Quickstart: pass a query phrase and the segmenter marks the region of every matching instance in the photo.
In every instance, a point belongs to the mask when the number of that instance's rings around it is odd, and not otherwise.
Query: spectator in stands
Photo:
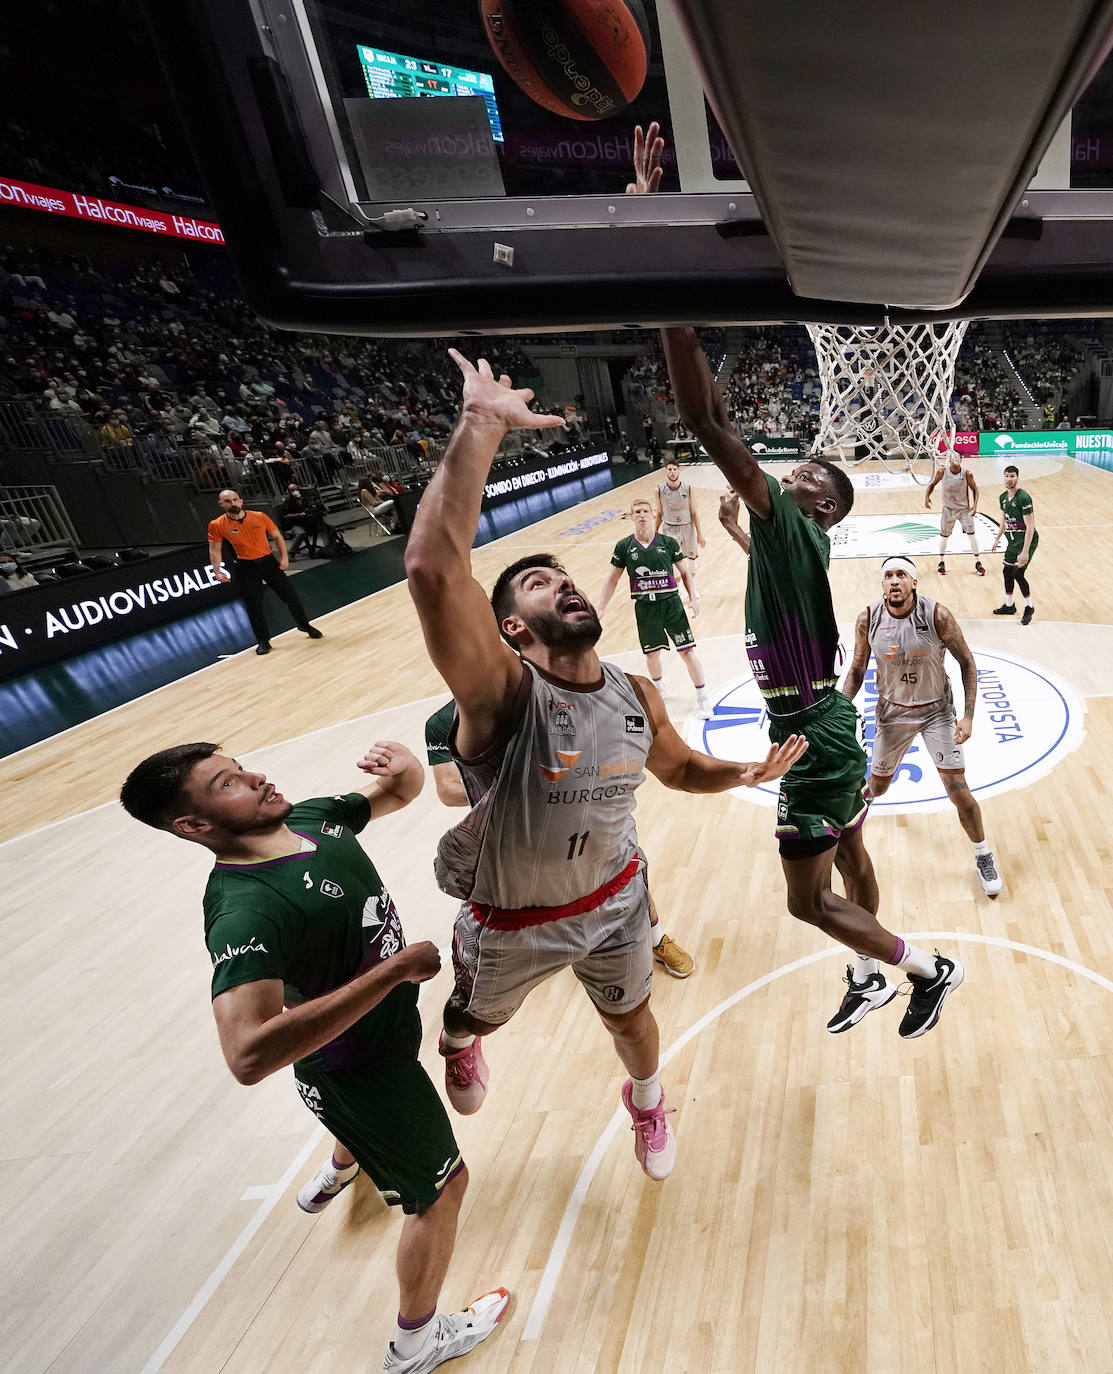
[[[220,422],[221,427],[228,432],[250,433],[251,427],[248,421],[244,417],[240,407],[228,407]]]
[[[271,457],[267,459],[267,467],[276,491],[282,492],[287,490],[291,482],[297,479],[291,454],[284,442],[280,440],[274,444],[274,451]]]
[[[400,484],[390,481],[385,473],[369,474],[360,480],[358,494],[359,501],[374,519],[389,530],[394,532],[400,526],[393,497],[403,490]]]
[[[347,450],[352,463],[358,465],[368,464],[374,460],[375,456],[370,433],[367,429],[363,429],[358,435],[350,440],[347,446]]]
[[[3,552],[0,556],[0,594],[7,594],[39,585],[34,576],[25,569],[13,553]]]
[[[103,421],[98,431],[101,448],[107,451],[120,451],[128,448],[134,444],[134,434],[125,421],[125,416],[123,410],[118,409],[103,417]]]

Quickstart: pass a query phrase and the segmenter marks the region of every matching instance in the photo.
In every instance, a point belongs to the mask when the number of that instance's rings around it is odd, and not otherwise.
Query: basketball
[[[496,57],[518,88],[544,109],[567,118],[584,121],[599,120],[617,115],[638,95],[646,78],[650,48],[650,33],[641,0],[508,0],[479,0],[484,29]]]

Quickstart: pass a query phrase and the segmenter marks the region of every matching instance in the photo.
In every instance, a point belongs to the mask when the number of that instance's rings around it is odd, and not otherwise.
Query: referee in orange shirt
[[[313,639],[323,638],[323,632],[311,625],[299,597],[284,574],[289,564],[287,547],[283,536],[271,518],[261,511],[245,510],[241,496],[232,489],[220,491],[218,499],[224,514],[208,524],[209,555],[214,573],[222,581],[232,580],[243,601],[257,643],[256,654],[270,653],[271,647],[263,605],[263,584],[268,585],[288,607],[297,627]],[[223,539],[229,540],[237,555],[232,577],[221,570]],[[271,548],[272,541],[277,551],[277,558]]]

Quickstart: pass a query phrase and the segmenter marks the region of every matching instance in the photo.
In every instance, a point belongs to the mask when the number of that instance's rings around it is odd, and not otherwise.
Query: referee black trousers
[[[287,606],[297,627],[304,631],[311,627],[302,603],[272,553],[261,558],[236,560],[232,572],[234,584],[243,601],[252,630],[259,644],[269,641],[269,633],[263,606],[264,586],[268,585]]]

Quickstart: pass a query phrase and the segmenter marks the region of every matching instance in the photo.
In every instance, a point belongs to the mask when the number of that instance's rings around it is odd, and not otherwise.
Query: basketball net
[[[896,459],[920,481],[926,481],[945,453],[954,452],[955,423],[950,404],[954,388],[955,366],[968,321],[910,325],[881,325],[872,327],[818,324],[806,325],[815,348],[822,387],[819,430],[811,451],[853,457],[855,447],[865,445],[868,455],[886,461]]]

